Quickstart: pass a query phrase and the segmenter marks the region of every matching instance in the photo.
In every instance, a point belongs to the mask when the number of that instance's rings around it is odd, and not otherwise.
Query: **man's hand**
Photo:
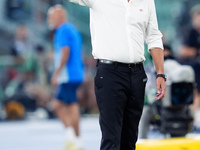
[[[51,81],[52,86],[55,88],[56,88],[58,83],[58,79],[59,75],[55,73],[52,78]]]
[[[157,74],[164,74],[164,57],[163,50],[160,48],[153,48],[155,49],[151,49],[150,52],[151,54],[156,68]],[[158,77],[156,81],[157,91],[156,100],[158,100],[164,97],[166,89],[165,84],[165,79],[162,77]]]
[[[58,66],[54,73],[53,77],[52,78],[51,83],[54,88],[57,87],[58,82],[58,78],[60,74],[62,71],[62,70],[67,63],[67,62],[69,58],[70,48],[67,46],[64,47],[60,50],[62,51],[60,66]]]
[[[165,85],[165,81],[164,78],[160,77],[158,77],[156,81],[157,90],[156,99],[157,100],[159,100],[163,98],[165,94],[166,89]]]

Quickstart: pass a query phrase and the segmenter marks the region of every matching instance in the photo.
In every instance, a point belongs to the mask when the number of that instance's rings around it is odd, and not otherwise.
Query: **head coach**
[[[143,107],[145,90],[147,79],[143,66],[143,62],[145,61],[144,52],[144,42],[147,43],[150,54],[151,53],[157,72],[157,78],[156,82],[157,90],[156,100],[161,99],[165,93],[165,78],[163,64],[163,50],[162,35],[158,28],[156,12],[154,0],[75,0],[70,0],[70,1],[90,8],[90,26],[93,50],[92,54],[97,61],[97,72],[95,78],[95,92],[100,113],[100,124],[102,135],[100,150],[135,150],[135,144],[137,140],[138,129],[138,125],[141,115]]]

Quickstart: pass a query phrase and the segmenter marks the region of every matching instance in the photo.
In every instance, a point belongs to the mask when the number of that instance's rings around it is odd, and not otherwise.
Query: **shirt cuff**
[[[157,48],[159,48],[163,50],[164,50],[163,44],[162,41],[160,41],[154,42],[156,41],[153,42],[148,44],[148,52],[150,52],[150,50]]]

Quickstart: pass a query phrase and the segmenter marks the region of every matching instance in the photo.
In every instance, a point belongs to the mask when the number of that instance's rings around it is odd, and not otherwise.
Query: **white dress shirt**
[[[130,0],[130,2],[127,0],[68,0],[70,1],[90,8],[90,26],[92,42],[92,46],[93,48],[92,53],[95,59],[103,59],[121,62],[128,63],[133,63],[142,62],[145,60],[144,53],[144,44],[146,40],[148,47],[148,49],[159,48],[163,49],[162,36],[161,32],[158,30],[158,26],[156,13],[154,0]]]

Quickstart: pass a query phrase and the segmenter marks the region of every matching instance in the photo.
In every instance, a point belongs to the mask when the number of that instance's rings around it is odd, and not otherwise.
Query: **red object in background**
[[[17,71],[15,69],[11,68],[9,71],[9,78],[12,79],[16,78],[18,75]]]

